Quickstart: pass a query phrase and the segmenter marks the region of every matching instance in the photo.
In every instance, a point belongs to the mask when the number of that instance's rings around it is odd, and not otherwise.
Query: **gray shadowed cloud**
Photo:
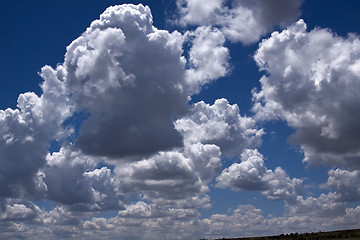
[[[170,33],[164,30],[158,30],[152,24],[152,18],[149,7],[140,5],[122,5],[108,8],[97,20],[93,21],[88,29],[68,46],[64,63],[56,68],[56,75],[65,83],[70,99],[74,103],[75,111],[87,111],[91,116],[82,123],[75,146],[87,154],[117,158],[149,155],[160,151],[182,146],[182,137],[174,127],[173,122],[175,118],[180,118],[187,112],[189,96],[200,91],[201,86],[228,73],[228,49],[223,46],[225,40],[221,32],[210,28],[198,29],[193,32],[189,31],[183,35],[176,31]],[[189,52],[189,59],[184,59],[182,46],[186,40],[191,45]]]
[[[360,88],[360,41],[358,36],[350,34],[347,38],[338,37],[327,29],[315,29],[309,32],[306,31],[306,25],[302,19],[282,32],[274,32],[270,38],[262,41],[255,55],[255,59],[260,68],[269,74],[261,78],[261,91],[253,91],[254,104],[253,109],[259,120],[281,118],[297,131],[289,139],[290,143],[300,145],[304,152],[305,157],[303,161],[311,165],[320,164],[331,166],[340,166],[345,168],[360,169],[360,128],[358,122],[360,115],[358,108],[360,101],[358,92]]]
[[[332,169],[328,171],[328,176],[329,174],[328,181],[324,184],[321,186],[325,188],[331,188],[329,189],[335,190],[338,195],[338,200],[341,201],[359,201],[360,199],[360,172],[359,170],[349,171],[341,169]]]
[[[99,211],[123,209],[123,203],[124,197],[121,193],[119,183],[115,180],[111,170],[107,167],[103,167],[99,169],[95,169],[98,163],[96,159],[73,149],[72,145],[65,145],[58,151],[48,155],[46,159],[47,163],[46,167],[41,170],[44,175],[42,180],[46,187],[46,195],[48,199],[62,204],[69,205],[71,211]]]
[[[79,135],[75,145],[88,154],[111,157],[140,156],[181,145],[182,141],[181,136],[174,128],[172,121],[175,116],[181,116],[186,110],[186,105],[188,100],[184,74],[185,74],[184,61],[182,57],[182,35],[177,32],[170,33],[163,30],[159,30],[152,26],[152,18],[149,7],[140,5],[122,5],[108,8],[97,20],[93,21],[88,29],[68,46],[64,63],[57,67],[56,71],[65,84],[77,111],[89,111],[90,117],[81,124]]]
[[[180,207],[188,206],[186,208],[208,207],[209,200],[205,194],[209,191],[208,185],[213,178],[221,171],[220,151],[218,146],[212,145],[204,145],[197,143],[198,144],[188,145],[183,149],[176,151],[161,152],[155,155],[150,158],[120,166],[115,169],[115,174],[118,179],[123,190],[127,195],[136,195],[140,194],[143,198],[156,203],[160,206],[163,205],[176,205]]]
[[[46,155],[50,140],[55,139],[60,139],[67,135],[69,131],[61,127],[61,123],[69,116],[70,112],[69,103],[65,93],[64,84],[56,78],[55,73],[48,66],[44,66],[40,74],[45,80],[41,86],[43,93],[40,97],[31,92],[21,94],[18,98],[18,109],[12,109],[0,110],[0,135],[2,136],[0,140],[0,196],[13,197],[40,196],[42,190],[38,180],[39,175],[38,170],[46,164]]]

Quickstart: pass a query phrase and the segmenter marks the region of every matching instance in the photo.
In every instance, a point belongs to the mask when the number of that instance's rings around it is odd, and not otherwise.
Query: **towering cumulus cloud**
[[[75,111],[87,111],[91,116],[82,124],[76,144],[85,153],[111,157],[119,157],[143,155],[181,145],[181,136],[174,128],[172,122],[174,116],[180,116],[185,112],[188,99],[185,78],[184,60],[181,56],[182,52],[182,35],[177,32],[170,33],[153,27],[150,9],[141,5],[123,5],[108,8],[99,19],[94,21],[82,36],[73,41],[68,47],[64,63],[56,69],[58,75],[65,83],[75,105]]]
[[[305,154],[304,162],[311,164],[319,163],[332,166],[338,166],[360,169],[360,127],[358,123],[360,116],[358,109],[360,98],[358,91],[360,87],[360,42],[358,37],[351,35],[347,38],[338,37],[326,29],[315,29],[309,32],[306,31],[306,25],[302,19],[282,32],[274,32],[269,39],[263,40],[255,56],[256,61],[262,70],[266,71],[268,75],[261,78],[261,90],[253,93],[255,104],[253,109],[256,113],[259,119],[269,119],[278,117],[288,122],[290,126],[296,129],[296,133],[290,138],[290,142],[301,146]]]
[[[46,66],[42,69],[41,76],[46,80],[41,86],[43,93],[40,97],[33,93],[29,92],[19,95],[18,100],[17,109],[12,109],[0,110],[0,133],[1,137],[0,142],[0,160],[1,164],[0,171],[0,196],[13,196],[13,197],[38,195],[43,189],[41,182],[41,175],[37,170],[45,165],[46,151],[52,139],[60,139],[64,137],[67,132],[61,125],[64,120],[69,116],[70,112],[69,102],[66,96],[64,83],[60,81],[56,78],[55,73],[50,67]]]

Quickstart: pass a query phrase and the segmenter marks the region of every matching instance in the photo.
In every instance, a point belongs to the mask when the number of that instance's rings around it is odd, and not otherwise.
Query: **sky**
[[[360,53],[360,3],[356,1],[316,0],[187,0],[117,1],[83,0],[69,1],[2,0],[0,4],[0,110],[0,239],[179,239],[190,240],[254,236],[360,228]]]

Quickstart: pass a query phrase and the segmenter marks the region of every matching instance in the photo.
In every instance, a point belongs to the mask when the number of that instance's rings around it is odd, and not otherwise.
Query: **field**
[[[229,238],[215,239],[218,240],[287,240],[285,239],[292,240],[330,240],[334,239],[341,240],[360,240],[360,229],[355,229],[353,230],[346,230],[336,231],[326,232],[304,233],[300,234],[296,233],[287,234],[283,234],[272,236],[255,237],[237,238]]]

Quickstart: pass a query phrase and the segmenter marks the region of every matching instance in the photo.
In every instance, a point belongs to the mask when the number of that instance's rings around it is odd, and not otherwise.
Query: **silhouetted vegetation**
[[[272,236],[254,237],[234,238],[230,238],[214,239],[217,240],[330,240],[334,239],[341,240],[359,240],[360,238],[360,229],[356,229],[352,230],[345,230],[326,232],[319,232],[303,233],[301,234],[297,233],[283,234]],[[202,240],[208,240],[206,239],[199,239]]]

